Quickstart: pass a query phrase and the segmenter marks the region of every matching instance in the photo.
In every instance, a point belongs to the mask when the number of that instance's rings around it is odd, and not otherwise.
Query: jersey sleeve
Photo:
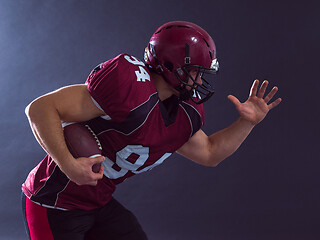
[[[144,63],[129,55],[125,54],[122,54],[97,66],[90,74],[86,82],[90,94],[94,101],[112,120],[119,121],[123,121],[128,115],[133,108],[147,100],[148,93],[156,92],[153,83],[151,83],[150,78],[148,71],[144,65]],[[145,76],[149,76],[149,81],[139,81],[138,77],[142,67]]]

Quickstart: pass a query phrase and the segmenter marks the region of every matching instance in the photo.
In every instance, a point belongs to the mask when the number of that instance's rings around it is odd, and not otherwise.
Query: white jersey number
[[[131,171],[132,173],[137,174],[150,170],[156,166],[160,164],[167,158],[172,154],[170,153],[166,153],[159,159],[151,165],[143,167],[142,166],[145,164],[149,157],[149,147],[145,147],[141,145],[128,145],[116,153],[116,161],[115,163],[106,157],[106,160],[102,164],[104,167],[104,175],[111,179],[116,179],[124,176],[127,172]],[[143,169],[138,170],[141,166]]]
[[[124,58],[129,62],[139,67],[139,71],[135,71],[135,73],[137,77],[137,81],[140,82],[146,82],[146,80],[150,81],[150,76],[146,70],[145,69],[145,64],[141,61],[135,57],[133,56],[125,55]]]

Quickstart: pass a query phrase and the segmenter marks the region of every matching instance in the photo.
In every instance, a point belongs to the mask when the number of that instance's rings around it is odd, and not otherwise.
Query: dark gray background
[[[237,113],[226,97],[230,92],[244,101],[255,78],[268,80],[279,87],[279,94],[283,99],[283,103],[271,112],[263,122],[259,124],[237,152],[215,168],[206,168],[174,155],[158,168],[130,179],[118,187],[115,196],[136,214],[151,240],[174,239],[224,240],[273,239],[289,240],[302,239],[320,239],[319,194],[319,77],[319,12],[315,1],[271,1],[206,0],[189,1],[165,0],[119,1],[113,0],[99,1],[69,0],[61,1],[45,0],[0,0],[0,69],[1,75],[0,160],[0,192],[0,239],[25,239],[20,208],[20,187],[29,172],[43,157],[44,153],[35,140],[30,130],[24,112],[25,106],[36,97],[65,85],[84,82],[91,69],[101,62],[126,51],[142,59],[144,48],[153,32],[163,23],[173,20],[185,20],[195,22],[207,30],[216,42],[221,71],[219,78],[214,84],[217,93],[206,105],[206,119],[205,132],[211,133],[227,126],[237,119]]]

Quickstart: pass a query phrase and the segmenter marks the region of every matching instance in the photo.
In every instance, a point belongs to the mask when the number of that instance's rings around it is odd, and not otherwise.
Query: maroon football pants
[[[146,240],[147,238],[139,223],[134,215],[113,198],[105,207],[90,211],[75,210],[73,211],[65,211],[43,207],[31,201],[22,194],[22,205],[24,218],[27,234],[31,240],[83,240],[126,240]]]

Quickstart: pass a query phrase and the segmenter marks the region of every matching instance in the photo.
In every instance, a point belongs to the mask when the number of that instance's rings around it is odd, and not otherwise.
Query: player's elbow
[[[37,114],[38,114],[40,109],[39,108],[39,99],[37,99],[28,104],[26,108],[25,109],[25,113],[28,118],[31,119]]]
[[[222,160],[216,159],[210,159],[206,164],[206,166],[211,167],[217,167]]]
[[[216,167],[223,161],[231,155],[227,154],[221,154],[221,153],[217,151],[213,151],[205,157],[202,161],[202,165],[210,167]]]
[[[205,163],[201,163],[202,166],[209,167],[215,167],[219,164],[216,163],[210,162],[207,163],[206,161]]]
[[[32,114],[33,116],[34,108],[34,101],[30,103],[26,106],[25,110],[25,114],[29,119]]]
[[[219,165],[219,164],[222,160],[219,159],[215,157],[210,156],[212,157],[209,157],[201,159],[197,159],[197,161],[195,161],[201,165],[208,167],[215,167]]]
[[[29,120],[31,120],[38,117],[44,113],[45,111],[49,109],[49,105],[46,100],[45,97],[41,97],[34,100],[30,103],[29,103],[25,109],[25,113]]]
[[[218,166],[221,162],[228,158],[229,156],[233,154],[234,151],[230,152],[229,149],[227,149],[225,144],[211,144],[211,146],[206,157],[206,162],[207,166],[214,167]]]
[[[209,167],[217,167],[221,161],[220,161],[214,160],[216,161],[211,161]]]

